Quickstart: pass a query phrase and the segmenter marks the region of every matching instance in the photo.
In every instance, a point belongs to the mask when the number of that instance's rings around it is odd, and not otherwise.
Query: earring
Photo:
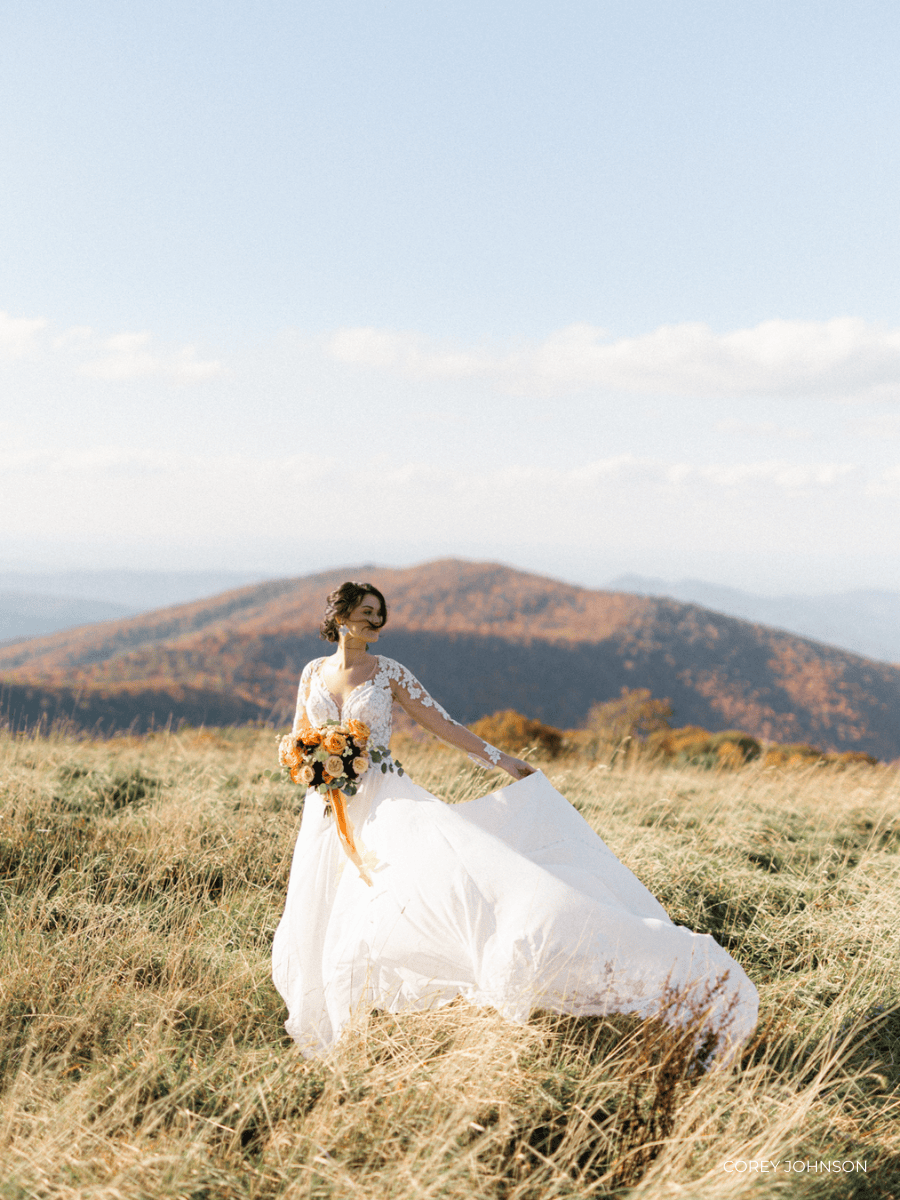
[[[350,631],[347,625],[343,623],[339,625],[339,633],[344,636],[348,635]]]

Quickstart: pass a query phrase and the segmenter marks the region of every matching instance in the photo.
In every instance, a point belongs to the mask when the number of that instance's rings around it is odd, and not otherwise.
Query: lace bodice
[[[375,673],[350,693],[341,709],[322,681],[320,669],[326,658],[320,657],[307,664],[302,673],[298,691],[297,707],[293,729],[298,730],[305,716],[312,725],[321,726],[326,722],[353,718],[364,721],[370,727],[372,744],[388,747],[392,730],[392,712],[395,696],[391,681],[396,684],[396,700],[413,719],[442,740],[463,750],[481,766],[492,767],[498,763],[501,752],[457,722],[433,699],[410,671],[395,660],[379,655]]]

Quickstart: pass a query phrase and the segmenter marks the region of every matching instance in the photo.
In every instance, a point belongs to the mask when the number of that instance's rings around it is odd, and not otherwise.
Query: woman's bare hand
[[[497,765],[512,776],[516,780],[527,777],[527,776],[536,772],[536,768],[525,761],[506,754],[502,754]]]

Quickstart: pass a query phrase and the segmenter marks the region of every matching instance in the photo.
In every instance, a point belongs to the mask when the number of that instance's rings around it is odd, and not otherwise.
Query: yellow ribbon
[[[372,881],[365,868],[355,845],[352,825],[346,813],[345,798],[342,792],[336,789],[331,789],[327,794],[335,816],[339,838],[347,855],[357,868],[362,879],[369,887],[373,886]]]

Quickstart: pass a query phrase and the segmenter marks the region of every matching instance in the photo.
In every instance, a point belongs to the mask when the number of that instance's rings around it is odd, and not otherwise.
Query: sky
[[[0,567],[230,569],[294,576],[342,564],[406,565],[442,556],[488,559],[596,587],[625,572],[674,579],[692,576],[768,594],[900,587],[900,163],[900,74],[896,69],[900,11],[894,0],[554,0],[426,5],[399,0],[192,0],[19,1],[5,10],[0,73]]]

